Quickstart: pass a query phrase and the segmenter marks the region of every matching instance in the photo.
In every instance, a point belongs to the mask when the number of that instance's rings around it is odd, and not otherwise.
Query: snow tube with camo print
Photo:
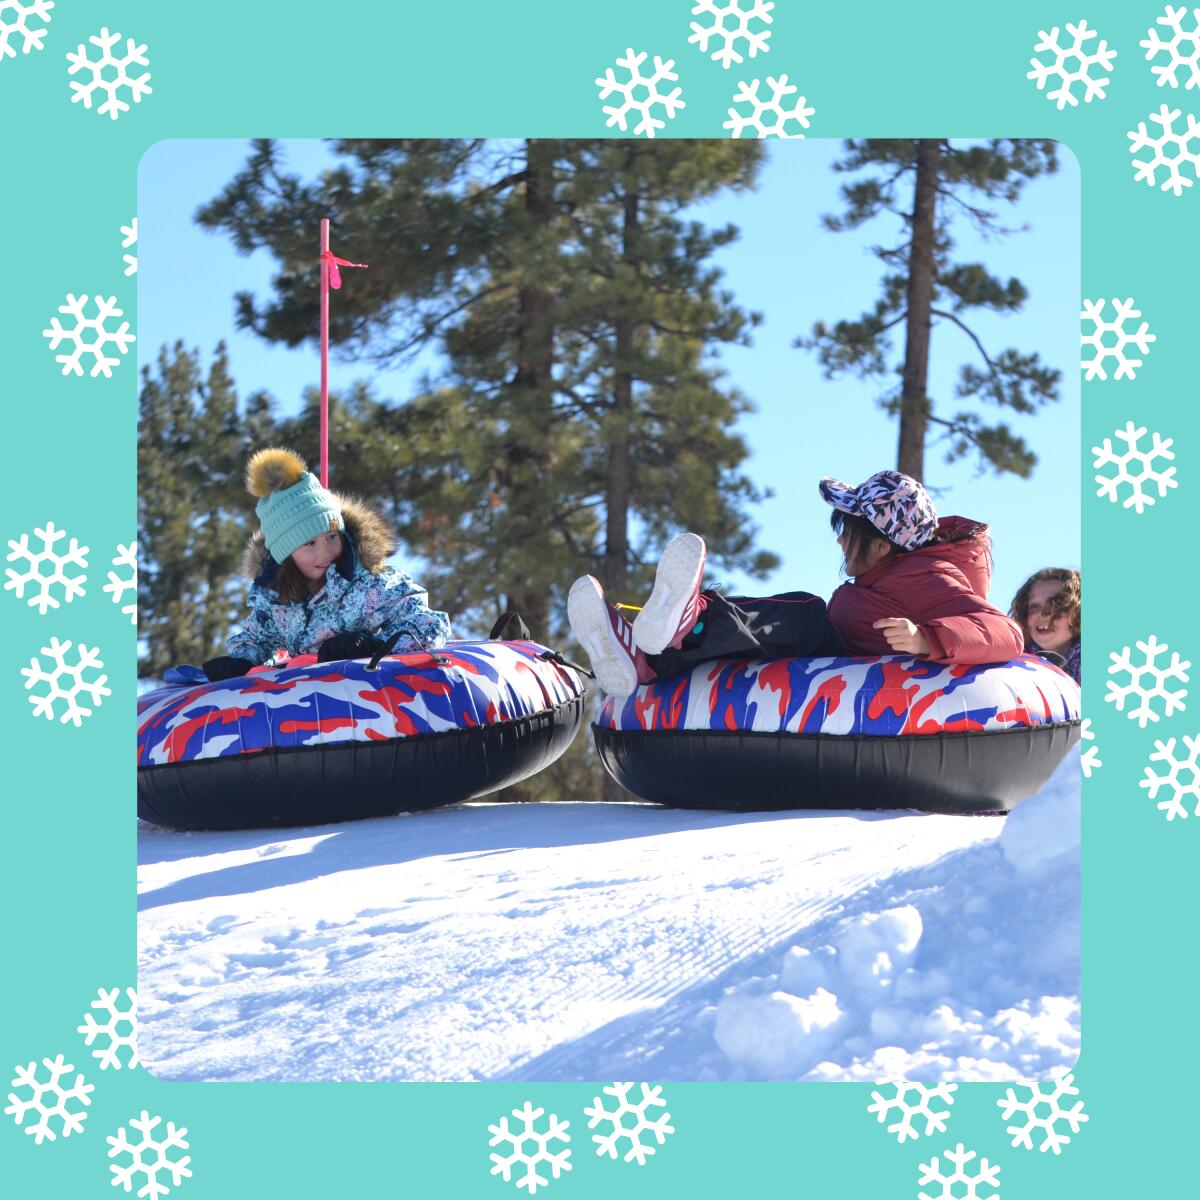
[[[1080,740],[1080,691],[1069,675],[1035,656],[1024,655],[1007,663],[949,666],[907,656],[714,660],[679,675],[643,685],[627,698],[607,697],[593,731],[603,765],[623,787],[643,799],[678,807],[725,809],[920,809],[943,812],[1004,811],[1041,788],[1066,752]]]
[[[150,822],[180,829],[223,829],[316,824],[423,810],[472,799],[525,779],[556,760],[568,747],[583,720],[584,688],[580,674],[533,641],[453,642],[435,652],[385,656],[373,671],[365,658],[318,664],[310,655],[277,669],[257,668],[246,676],[219,682],[161,688],[138,697],[138,816]]]

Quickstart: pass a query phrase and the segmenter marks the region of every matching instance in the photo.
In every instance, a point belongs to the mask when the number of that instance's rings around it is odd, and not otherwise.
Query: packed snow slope
[[[183,834],[139,824],[139,1049],[154,1074],[186,1080],[501,1080],[992,1079],[1043,1078],[1074,1063],[1079,1045],[1078,964],[1079,755],[1073,752],[1040,795],[1023,803],[1007,818],[847,812],[732,814],[670,810],[639,804],[469,805],[381,820],[281,831]]]

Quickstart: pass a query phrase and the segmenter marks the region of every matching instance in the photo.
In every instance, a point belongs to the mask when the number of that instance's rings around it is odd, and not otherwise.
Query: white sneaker
[[[623,698],[633,693],[639,685],[639,660],[644,661],[644,656],[635,646],[631,625],[606,600],[599,581],[589,575],[574,581],[568,595],[568,616],[572,632],[587,654],[599,686],[606,694]]]
[[[706,556],[706,548],[703,539],[697,535],[685,532],[678,535],[668,544],[658,563],[654,587],[645,605],[633,622],[633,632],[637,645],[648,654],[658,654],[687,634],[694,625],[701,606],[699,594]]]

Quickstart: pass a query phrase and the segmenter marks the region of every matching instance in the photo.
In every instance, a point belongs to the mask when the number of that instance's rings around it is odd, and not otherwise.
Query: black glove
[[[333,636],[321,644],[318,651],[318,661],[322,663],[338,660],[364,658],[370,658],[383,648],[384,643],[371,635],[360,633],[344,633]]]
[[[531,640],[530,630],[517,611],[506,611],[496,622],[489,635],[489,640]]]
[[[255,664],[243,658],[227,656],[219,656],[204,662],[203,671],[210,682],[217,682],[246,675]]]

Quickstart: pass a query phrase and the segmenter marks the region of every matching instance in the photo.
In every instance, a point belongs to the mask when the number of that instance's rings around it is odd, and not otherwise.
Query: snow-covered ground
[[[1044,790],[1005,818],[866,813],[724,814],[669,810],[638,804],[470,805],[395,818],[295,830],[184,834],[139,825],[139,1049],[155,1075],[188,1080],[420,1080],[1042,1078],[1074,1063],[1079,1047],[1078,960],[1079,754],[1073,751]]]

